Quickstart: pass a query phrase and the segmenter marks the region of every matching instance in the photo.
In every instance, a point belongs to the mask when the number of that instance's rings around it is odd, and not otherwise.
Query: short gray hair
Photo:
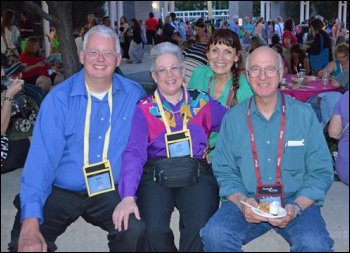
[[[85,34],[83,44],[83,50],[85,50],[90,36],[93,34],[97,34],[103,37],[108,38],[114,38],[116,43],[115,48],[117,53],[120,53],[120,44],[118,35],[110,28],[103,25],[97,25],[93,27]]]
[[[184,60],[181,49],[176,45],[172,43],[168,42],[164,42],[159,44],[152,48],[150,55],[151,55],[151,71],[154,71],[156,66],[155,67],[156,63],[155,63],[158,57],[163,55],[166,54],[172,54],[177,57],[181,67],[185,66],[184,65]]]
[[[263,49],[269,49],[273,55],[277,58],[277,68],[278,68],[281,74],[281,70],[283,74],[284,67],[283,60],[280,54],[279,54],[274,50],[269,47],[265,46],[262,46],[256,49],[247,56],[246,62],[246,66],[245,66],[247,71],[249,71],[251,64],[251,55],[255,53],[256,53],[256,51]]]

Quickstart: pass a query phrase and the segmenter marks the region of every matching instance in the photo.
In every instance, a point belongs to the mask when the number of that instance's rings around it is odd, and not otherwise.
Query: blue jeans
[[[237,252],[242,251],[241,247],[256,238],[273,229],[285,239],[291,246],[291,251],[296,252],[328,252],[332,251],[333,241],[330,237],[323,219],[320,212],[320,207],[315,206],[305,209],[301,215],[293,220],[288,226],[283,229],[271,226],[269,223],[264,223],[256,224],[247,222],[239,208],[233,202],[228,201],[223,203],[219,210],[214,214],[205,226],[200,232],[205,251],[212,252]]]

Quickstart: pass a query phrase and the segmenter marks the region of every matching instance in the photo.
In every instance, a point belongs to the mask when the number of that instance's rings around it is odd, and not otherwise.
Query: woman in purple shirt
[[[185,74],[183,57],[179,47],[169,42],[164,42],[154,47],[151,52],[152,62],[151,70],[152,76],[157,84],[157,89],[154,94],[140,101],[134,113],[129,143],[122,155],[122,166],[118,188],[123,200],[117,207],[113,215],[113,219],[117,229],[121,230],[123,226],[127,229],[129,216],[132,212],[139,220],[141,215],[147,226],[147,241],[151,251],[161,251],[166,252],[177,251],[174,241],[174,235],[170,228],[170,219],[175,206],[180,212],[180,229],[181,237],[179,250],[187,252],[196,251],[203,251],[199,231],[217,209],[219,204],[218,186],[211,167],[203,157],[207,145],[210,132],[214,131],[218,132],[226,108],[202,91],[187,89],[182,85]]]
[[[336,167],[337,175],[341,181],[348,185],[349,185],[349,91],[346,91],[341,97],[337,103],[334,110],[330,123],[328,130],[330,138],[331,137],[339,140],[338,147],[338,154],[336,158],[336,162],[335,167]]]

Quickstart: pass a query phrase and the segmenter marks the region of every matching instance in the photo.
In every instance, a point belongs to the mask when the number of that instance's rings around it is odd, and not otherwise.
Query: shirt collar
[[[73,77],[72,81],[74,84],[72,89],[71,96],[87,95],[85,94],[87,94],[85,86],[84,69],[82,69],[82,70],[78,72],[76,76]],[[125,89],[122,85],[122,82],[119,76],[115,74],[114,73],[112,80],[112,94],[114,94],[118,91],[124,91],[125,93]]]
[[[282,94],[278,91],[277,90],[278,98],[274,113],[272,114],[273,116],[276,112],[281,113],[282,113],[282,97],[281,99]],[[256,97],[254,95],[252,98],[251,109],[250,107],[251,114],[256,113],[260,115],[261,114],[257,108],[256,103],[254,98]]]

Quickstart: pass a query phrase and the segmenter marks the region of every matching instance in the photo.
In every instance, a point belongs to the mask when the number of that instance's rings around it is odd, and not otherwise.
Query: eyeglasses
[[[346,59],[347,55],[340,55],[336,56],[337,61],[338,60],[341,60]]]
[[[96,59],[97,58],[101,55],[101,51],[96,49],[87,49],[89,50],[85,50],[85,52],[86,56],[92,59]],[[114,51],[110,50],[102,50],[102,54],[105,59],[111,60],[115,59],[116,55],[116,53]]]
[[[276,77],[277,73],[280,70],[273,67],[268,67],[264,69],[257,66],[254,66],[250,68],[248,72],[250,76],[250,77],[254,78],[258,77],[262,70],[263,70],[265,75],[270,78]]]
[[[158,76],[162,77],[166,76],[166,74],[170,71],[171,74],[178,74],[182,72],[183,68],[182,66],[173,66],[171,67],[166,68],[162,67],[155,70],[155,71]]]

